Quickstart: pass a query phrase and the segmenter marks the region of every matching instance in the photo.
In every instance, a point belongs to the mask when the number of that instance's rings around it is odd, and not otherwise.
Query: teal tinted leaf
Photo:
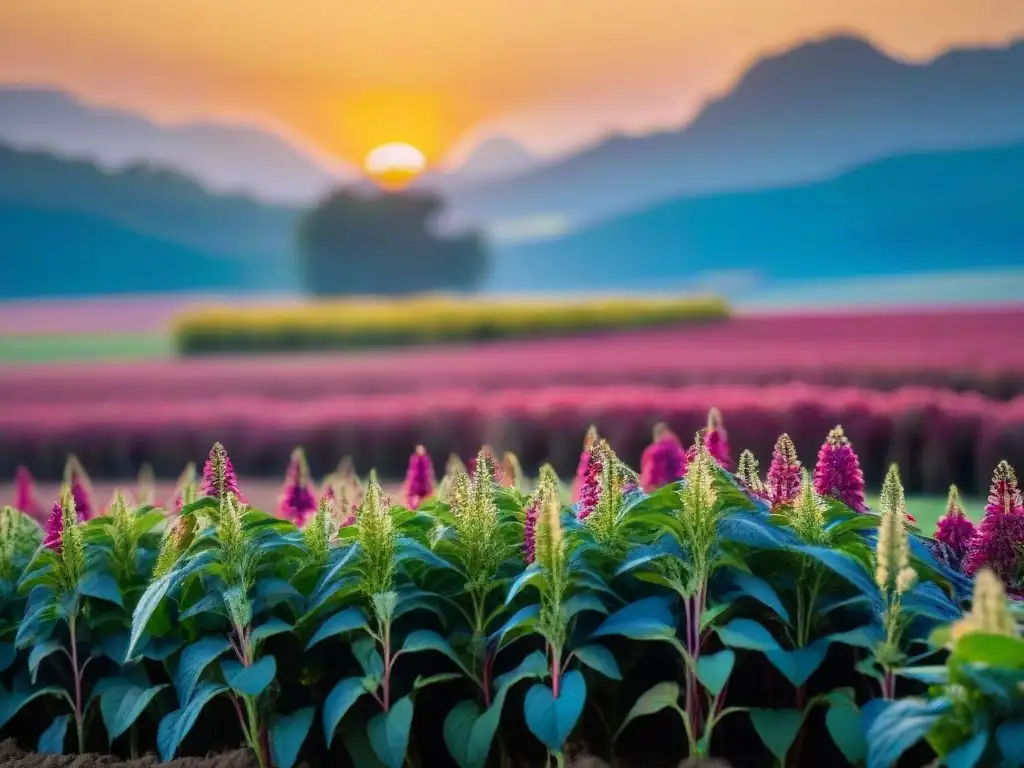
[[[524,588],[535,580],[540,578],[542,573],[542,569],[539,563],[534,562],[525,569],[515,580],[511,585],[505,599],[505,605],[509,606],[514,599]]]
[[[580,662],[591,668],[612,680],[622,680],[622,676],[616,661],[611,652],[602,645],[585,645],[573,651]]]
[[[733,584],[740,593],[756,600],[770,608],[781,618],[788,623],[790,619],[788,612],[775,591],[768,582],[751,574],[740,571],[735,571],[731,574]]]
[[[61,613],[61,609],[52,604],[43,606],[27,614],[19,624],[15,640],[15,647],[21,649],[44,642],[51,636],[57,618]]]
[[[830,644],[828,638],[823,638],[804,648],[789,650],[780,648],[773,651],[766,651],[765,654],[770,663],[778,669],[793,685],[798,687],[804,684],[820,666],[824,660]]]
[[[211,699],[228,690],[225,686],[210,682],[203,682],[195,691],[184,707],[169,713],[162,719],[158,728],[157,743],[162,760],[167,761],[171,760],[181,743],[190,731],[202,710]]]
[[[724,688],[734,667],[735,659],[735,653],[730,650],[724,650],[714,654],[700,656],[697,661],[696,674],[701,683],[713,696],[717,696]]]
[[[403,590],[398,597],[398,602],[392,616],[393,621],[415,610],[426,610],[431,612],[441,620],[443,627],[447,622],[447,617],[437,604],[437,596],[431,593],[420,590]]]
[[[459,571],[454,565],[420,543],[408,537],[400,536],[396,542],[395,563],[401,563],[407,560],[414,560],[436,568]]]
[[[803,713],[793,709],[774,709],[752,708],[749,713],[752,724],[764,744],[778,760],[783,761],[794,741],[803,722]]]
[[[278,618],[272,618],[253,629],[250,636],[250,641],[257,645],[270,637],[280,634],[290,632],[293,628],[290,624]]]
[[[967,741],[961,744],[947,755],[944,764],[947,768],[975,768],[979,763],[989,743],[989,733],[980,731]]]
[[[57,640],[49,640],[41,644],[34,646],[28,657],[28,664],[31,683],[35,684],[40,663],[46,658],[54,653],[64,651],[63,643]]]
[[[80,594],[86,596],[111,602],[124,608],[121,593],[116,581],[111,575],[94,571],[89,571],[83,575],[78,587]]]
[[[680,694],[680,686],[674,682],[663,682],[655,685],[643,693],[636,701],[623,721],[615,735],[616,739],[633,719],[657,713],[666,708],[672,708],[682,713],[679,709],[678,702]]]
[[[113,686],[100,696],[100,706],[101,716],[108,734],[110,744],[127,730],[139,717],[157,694],[169,686],[165,684],[148,687],[144,687],[130,683],[119,686]]]
[[[304,601],[303,596],[286,580],[279,578],[263,578],[256,583],[253,595],[254,600],[261,601],[265,607],[272,608],[282,603],[293,602],[301,605]]]
[[[773,525],[765,515],[754,512],[745,512],[735,511],[721,518],[718,529],[718,535],[721,540],[738,544],[755,549],[773,550],[790,548],[799,542],[793,533],[786,529]]]
[[[540,616],[540,606],[535,604],[523,607],[511,617],[496,631],[489,638],[491,642],[497,641],[498,648],[504,647],[505,639],[507,635],[520,628],[529,626]],[[514,635],[518,636],[519,632]]]
[[[161,662],[165,661],[174,653],[180,649],[183,644],[182,638],[171,636],[159,638],[146,635],[141,645],[141,656],[148,659]]]
[[[879,711],[865,709],[864,715],[871,720],[866,736],[868,745],[867,758],[867,768],[891,768],[905,752],[923,739],[939,720],[951,707],[950,702],[943,697],[933,700],[905,699],[889,702]]]
[[[173,677],[173,681],[180,701],[189,701],[204,670],[215,660],[230,648],[230,642],[225,637],[206,637],[188,646],[182,651],[179,661],[179,665]]]
[[[0,673],[4,672],[11,667],[15,660],[17,655],[16,649],[13,643],[8,642],[4,642],[0,644]]]
[[[627,573],[664,557],[669,557],[681,559],[684,554],[678,542],[671,536],[661,536],[658,540],[650,544],[639,544],[632,547],[627,553],[622,563],[615,572],[616,576]]]
[[[737,618],[716,630],[723,644],[730,647],[764,652],[781,650],[780,646],[768,631],[760,624],[752,620],[743,618]]]
[[[174,575],[172,571],[149,585],[141,597],[133,614],[131,635],[126,658],[131,660],[134,650],[154,613],[171,588]]]
[[[351,757],[354,768],[388,768],[377,757],[369,741],[365,722],[357,722],[351,718],[342,722],[340,730],[344,745]]]
[[[829,641],[873,651],[884,638],[884,632],[879,625],[865,625],[849,631],[834,633],[826,637]]]
[[[850,764],[857,765],[864,759],[867,751],[867,746],[861,722],[861,713],[850,698],[846,697],[845,701],[831,700],[825,719],[826,726],[833,741]]]
[[[102,654],[116,663],[120,666],[124,665],[130,634],[126,631],[113,634],[103,638],[99,644],[99,650]]]
[[[359,678],[344,678],[332,690],[325,700],[322,716],[323,727],[327,744],[330,748],[336,730],[343,717],[359,698],[368,692],[363,679]]]
[[[36,690],[22,689],[15,686],[14,690],[7,691],[0,684],[0,729],[26,705],[37,698],[44,696],[65,696],[66,694],[61,688],[54,686],[47,687]]]
[[[499,692],[509,688],[519,681],[530,678],[545,677],[549,672],[545,654],[540,651],[533,651],[513,670],[495,678],[493,688]]]
[[[310,640],[306,647],[307,651],[320,642],[330,637],[360,629],[364,629],[368,627],[366,615],[361,609],[353,607],[344,610],[330,617],[324,621]]]
[[[313,593],[316,602],[328,588],[333,584],[335,580],[354,559],[360,550],[357,542],[346,547],[333,550],[329,556],[328,564],[326,569],[320,578]]]
[[[396,701],[387,713],[381,713],[373,717],[368,724],[368,736],[374,752],[381,761],[390,768],[402,768],[405,761],[414,709],[411,697],[407,696]]]
[[[68,714],[58,715],[41,735],[38,744],[38,752],[42,754],[63,754],[67,728],[71,718]]]
[[[376,642],[370,637],[364,636],[352,641],[350,645],[353,654],[366,676],[379,680],[383,678],[384,668],[384,661],[376,646]]]
[[[902,595],[900,601],[901,610],[911,614],[917,614],[945,622],[952,622],[961,617],[962,612],[958,606],[951,601],[940,587],[933,582],[918,582],[909,592]]]
[[[414,653],[433,650],[443,654],[465,671],[467,675],[471,675],[446,639],[432,630],[415,630],[407,636],[401,650],[402,653]]]
[[[664,600],[658,596],[644,599],[628,605],[610,616],[592,633],[590,637],[600,637],[617,635],[637,640],[647,640],[675,638],[675,631],[672,614]]]
[[[562,679],[558,698],[554,697],[551,687],[541,684],[535,684],[528,690],[524,703],[524,711],[527,727],[549,750],[560,752],[581,715],[586,700],[586,685],[582,674],[574,670],[567,673]]]
[[[1024,766],[1024,719],[1006,722],[998,727],[995,732],[995,740],[1007,763],[1012,766]]]
[[[271,682],[276,674],[276,661],[272,654],[261,658],[249,666],[244,666],[235,659],[229,659],[221,662],[221,669],[225,679],[231,689],[245,696],[255,697],[262,693]]]
[[[179,614],[179,619],[184,620],[205,613],[213,613],[219,615],[225,615],[225,610],[223,600],[220,593],[217,592],[205,595]]]
[[[276,717],[269,729],[269,739],[273,765],[277,768],[292,768],[297,759],[302,746],[307,736],[315,717],[316,707],[305,707],[290,714]]]
[[[479,754],[470,754],[473,747],[473,734],[482,714],[479,706],[475,701],[467,700],[458,703],[446,716],[443,727],[443,733],[446,745],[452,757],[460,768],[484,768],[493,736],[493,731],[486,743],[487,751],[481,760]],[[480,746],[476,744],[476,752],[480,751]]]
[[[580,612],[588,611],[601,613],[607,615],[608,611],[604,604],[596,595],[588,594],[580,594],[569,598],[564,605],[564,617],[566,622]]]
[[[843,552],[822,547],[800,544],[792,548],[811,557],[848,582],[863,594],[870,597],[875,607],[880,607],[881,599],[877,586],[862,564],[857,560]]]

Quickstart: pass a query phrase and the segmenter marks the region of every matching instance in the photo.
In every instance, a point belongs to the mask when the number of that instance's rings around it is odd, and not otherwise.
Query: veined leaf
[[[110,744],[131,727],[158,693],[169,686],[167,684],[145,687],[126,681],[121,685],[115,685],[104,691],[100,698],[100,706],[101,716],[108,734]]]
[[[465,666],[446,639],[432,630],[417,630],[410,633],[406,638],[401,649],[400,653],[414,653],[433,650],[445,655],[464,671],[467,676],[473,677],[471,673]]]
[[[38,744],[38,752],[42,754],[53,754],[58,755],[63,753],[67,729],[71,716],[67,714],[57,716],[41,735]]]
[[[410,696],[405,696],[394,703],[388,712],[378,714],[371,719],[368,725],[368,736],[373,750],[379,759],[390,768],[402,768],[406,757],[413,715],[413,703]]]
[[[111,575],[94,571],[88,571],[82,578],[78,586],[78,590],[82,595],[111,602],[123,608],[123,600],[117,583]]]
[[[697,676],[701,683],[712,696],[717,696],[724,688],[731,674],[735,661],[735,653],[727,649],[711,655],[703,655],[698,658],[696,669]]]
[[[672,708],[684,716],[677,703],[680,695],[680,686],[674,682],[663,682],[655,685],[643,693],[633,705],[615,734],[614,739],[618,737],[631,721],[637,718],[657,713],[666,708]]]
[[[363,678],[344,678],[335,686],[325,700],[322,715],[323,726],[327,744],[330,748],[336,730],[343,717],[359,698],[369,692]]]
[[[716,628],[722,643],[729,647],[766,652],[782,650],[779,644],[769,632],[761,625],[753,620],[737,617],[724,626]]]
[[[328,618],[318,629],[306,646],[307,651],[320,642],[330,637],[360,629],[368,629],[367,617],[361,609],[353,607],[344,610]]]
[[[768,582],[754,575],[740,571],[735,571],[730,574],[734,586],[741,594],[752,598],[771,609],[781,618],[788,623],[790,619],[788,612],[778,595]]]
[[[182,651],[178,667],[173,678],[180,702],[188,702],[192,697],[200,677],[207,666],[228,650],[231,644],[225,637],[206,637],[188,646]]]
[[[774,709],[754,708],[749,711],[750,718],[755,730],[765,745],[779,761],[783,762],[797,735],[804,719],[804,713],[798,710],[790,709]]]
[[[675,638],[675,628],[672,615],[665,601],[658,596],[644,599],[628,605],[610,616],[592,633],[590,637],[600,637],[618,635],[637,640],[663,640]]]
[[[66,696],[65,692],[57,686],[50,686],[35,690],[27,687],[15,687],[12,691],[7,691],[0,684],[0,728],[7,724],[25,705],[42,696]]]
[[[249,666],[244,666],[235,659],[229,659],[222,662],[221,669],[225,679],[231,689],[245,696],[255,697],[262,693],[272,681],[276,674],[276,662],[272,654],[261,658]]]
[[[61,652],[66,652],[61,641],[55,640],[49,640],[41,644],[34,646],[28,657],[28,665],[31,683],[35,684],[40,663],[46,658],[54,653]]]
[[[550,687],[537,683],[528,690],[524,703],[524,711],[527,727],[550,751],[561,751],[581,715],[586,700],[586,685],[582,674],[574,670],[569,672],[562,678],[559,694],[556,699]]]
[[[213,682],[205,682],[199,686],[183,708],[168,713],[161,721],[158,729],[157,740],[158,749],[163,761],[168,761],[172,759],[182,741],[194,725],[201,711],[211,699],[229,689]]]
[[[604,646],[593,644],[580,647],[574,651],[574,655],[584,664],[612,680],[622,680],[622,676],[617,663],[611,652]]]
[[[270,726],[269,733],[270,746],[273,764],[277,768],[292,768],[310,729],[315,716],[316,707],[305,707],[287,715],[282,715],[275,718]]]

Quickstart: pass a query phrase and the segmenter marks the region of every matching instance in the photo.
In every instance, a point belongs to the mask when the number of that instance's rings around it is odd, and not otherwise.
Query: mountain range
[[[614,137],[514,177],[452,193],[453,221],[488,222],[558,216],[574,227],[642,207],[670,197],[779,186],[825,178],[855,166],[900,153],[997,145],[1024,139],[1024,39],[1004,47],[951,50],[923,64],[895,61],[861,38],[841,36],[805,43],[782,53],[761,58],[747,69],[728,93],[707,103],[692,121],[677,130],[637,137]]]
[[[623,287],[654,290],[705,289],[737,295],[800,280],[844,280],[855,277],[1019,268],[1024,266],[1024,150],[1023,142],[1003,147],[908,154],[878,161],[826,180],[778,188],[680,198],[594,224],[560,238],[495,248],[488,288],[497,291],[534,291],[543,286],[585,291],[614,291]]]

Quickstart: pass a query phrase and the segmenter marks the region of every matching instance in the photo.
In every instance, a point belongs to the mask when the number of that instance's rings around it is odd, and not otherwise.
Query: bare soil
[[[189,757],[177,759],[167,762],[160,762],[158,757],[153,755],[127,761],[114,756],[97,754],[75,755],[56,755],[25,752],[18,748],[13,738],[0,742],[0,766],[7,768],[91,768],[95,767],[114,768],[254,768],[259,764],[248,750],[235,750],[205,757]]]

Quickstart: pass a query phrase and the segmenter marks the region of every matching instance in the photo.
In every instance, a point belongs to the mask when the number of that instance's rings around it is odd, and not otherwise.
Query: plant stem
[[[390,676],[392,667],[390,627],[390,622],[386,622],[384,627],[383,638],[384,675],[382,683],[383,706],[384,712],[389,712],[390,708]]]
[[[559,696],[560,689],[561,657],[561,649],[556,646],[549,646],[551,657],[552,691],[553,696],[556,700]]]
[[[75,709],[74,713],[79,754],[84,754],[85,750],[84,737],[84,723],[82,703],[82,676],[78,662],[77,639],[76,629],[77,605],[68,620],[71,649],[71,657],[75,690]]]
[[[891,700],[895,698],[895,675],[889,666],[883,666],[883,675],[882,694],[884,699]]]

